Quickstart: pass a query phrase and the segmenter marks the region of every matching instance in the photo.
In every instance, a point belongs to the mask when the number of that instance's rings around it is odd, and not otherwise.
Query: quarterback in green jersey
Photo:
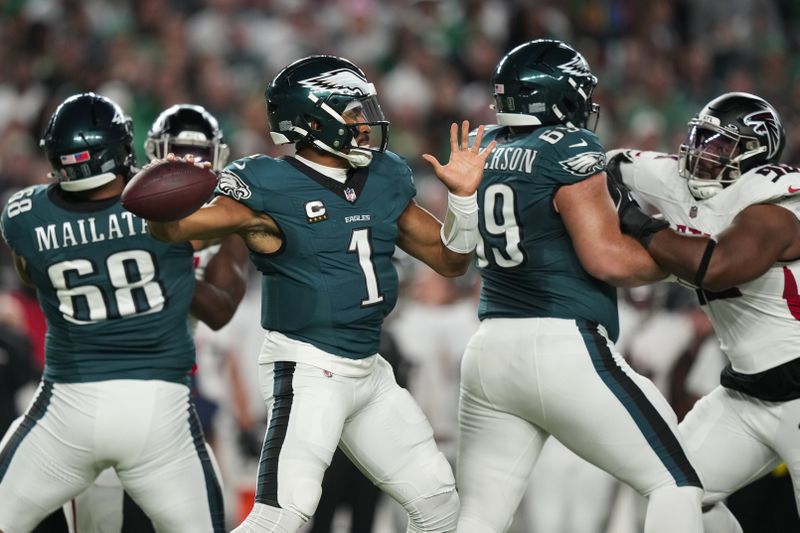
[[[220,532],[225,529],[220,486],[190,396],[187,377],[195,361],[195,350],[186,321],[194,293],[193,248],[189,243],[165,244],[149,237],[146,221],[123,209],[119,198],[134,165],[132,122],[115,102],[90,92],[69,97],[54,111],[42,141],[57,184],[27,187],[10,198],[2,214],[2,229],[22,278],[35,287],[47,321],[45,371],[35,398],[28,410],[9,429],[0,445],[0,532],[30,531],[46,516],[89,486],[103,469],[113,467],[126,490],[145,511],[160,532]]]
[[[451,467],[435,445],[432,428],[408,392],[396,383],[390,365],[377,353],[383,320],[395,305],[398,281],[392,258],[396,245],[445,276],[459,276],[467,270],[477,241],[476,190],[493,143],[481,149],[482,127],[469,147],[467,123],[451,126],[451,160],[443,166],[432,155],[423,155],[450,193],[444,225],[415,203],[411,170],[401,157],[386,150],[389,124],[383,117],[374,86],[357,65],[336,56],[309,56],[285,67],[267,87],[266,96],[271,136],[277,144],[296,144],[294,157],[275,158],[257,155],[234,161],[220,174],[216,199],[184,220],[150,224],[153,236],[171,242],[220,237],[234,232],[244,237],[252,261],[263,275],[261,323],[266,332],[259,360],[260,385],[271,416],[262,449],[254,508],[235,532],[297,531],[314,513],[320,497],[322,477],[338,445],[375,484],[406,508],[410,532],[455,532],[459,504]]]
[[[477,251],[482,283],[479,311],[481,325],[468,344],[462,363],[457,478],[462,505],[458,533],[502,533],[506,530],[526,488],[528,478],[547,438],[551,435],[579,455],[650,497],[645,533],[700,532],[701,484],[681,444],[675,415],[653,383],[633,371],[613,347],[619,330],[615,286],[643,284],[665,276],[636,241],[621,234],[605,181],[605,151],[588,124],[598,111],[590,96],[597,82],[581,53],[558,41],[537,39],[513,49],[498,63],[492,78],[498,125],[487,128],[484,142],[498,143],[487,162],[478,192],[480,241]]]

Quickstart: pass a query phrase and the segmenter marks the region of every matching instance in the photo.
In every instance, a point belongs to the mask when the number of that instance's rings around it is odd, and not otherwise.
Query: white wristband
[[[477,192],[469,196],[458,196],[448,192],[448,205],[445,219],[440,232],[441,240],[447,248],[457,253],[467,254],[472,252],[475,248],[479,239],[478,224],[478,215]]]

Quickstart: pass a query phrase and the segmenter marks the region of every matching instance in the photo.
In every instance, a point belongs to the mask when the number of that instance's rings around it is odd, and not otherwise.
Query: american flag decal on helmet
[[[73,154],[61,155],[60,157],[60,161],[62,165],[70,165],[79,163],[89,161],[90,157],[89,151],[83,151],[78,153]]]

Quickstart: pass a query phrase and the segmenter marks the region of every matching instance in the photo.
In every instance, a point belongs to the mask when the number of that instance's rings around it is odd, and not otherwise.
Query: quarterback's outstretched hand
[[[476,190],[481,180],[486,159],[496,146],[496,140],[492,142],[484,148],[480,149],[481,142],[484,132],[484,125],[478,128],[473,144],[469,146],[468,140],[469,134],[469,121],[463,120],[461,127],[461,139],[459,144],[459,124],[453,123],[450,129],[450,144],[451,152],[449,162],[442,166],[435,156],[423,153],[422,158],[429,162],[432,166],[436,175],[448,189],[452,193],[459,196],[471,196]]]

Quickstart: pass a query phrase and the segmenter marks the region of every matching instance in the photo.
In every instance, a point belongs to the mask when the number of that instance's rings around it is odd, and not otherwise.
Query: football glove
[[[606,176],[608,190],[617,211],[620,221],[620,227],[622,232],[635,238],[647,249],[655,233],[669,227],[669,223],[662,219],[653,217],[643,211],[633,196],[630,189],[623,182],[619,164],[632,162],[625,152],[620,152],[609,160],[606,167]]]
[[[628,157],[625,152],[620,152],[610,159],[607,163],[606,168],[607,187],[618,214],[627,208],[630,203],[638,205],[629,188],[624,184],[619,166],[623,162],[630,163],[631,161]]]

